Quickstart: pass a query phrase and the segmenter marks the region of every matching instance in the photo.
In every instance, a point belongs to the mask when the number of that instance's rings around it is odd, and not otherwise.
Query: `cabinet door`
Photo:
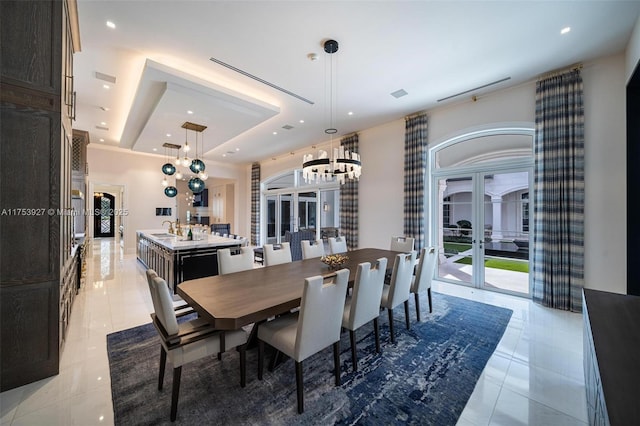
[[[62,59],[60,53],[63,21],[62,16],[63,1],[13,1],[1,0],[0,5],[0,14],[2,21],[0,28],[2,43],[2,60],[0,66],[3,82],[55,95],[60,95],[61,89],[61,80],[60,75]]]

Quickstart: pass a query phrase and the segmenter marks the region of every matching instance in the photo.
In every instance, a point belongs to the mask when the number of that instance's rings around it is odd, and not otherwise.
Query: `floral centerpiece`
[[[331,254],[333,255],[328,255],[321,257],[321,261],[329,266],[330,269],[335,270],[341,268],[348,259],[347,255],[337,254]]]

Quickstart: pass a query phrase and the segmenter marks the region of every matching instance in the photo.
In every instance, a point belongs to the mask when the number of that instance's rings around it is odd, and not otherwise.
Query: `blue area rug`
[[[382,354],[376,354],[372,325],[357,330],[359,365],[359,373],[353,373],[348,333],[343,333],[341,344],[342,386],[334,386],[332,349],[330,348],[304,361],[305,413],[297,415],[294,363],[290,360],[271,373],[266,368],[263,381],[257,380],[257,348],[247,351],[247,387],[240,389],[238,352],[226,351],[221,362],[214,357],[183,366],[177,421],[173,424],[262,425],[352,425],[410,424],[423,425],[455,425],[482,371],[502,336],[512,314],[510,310],[433,292],[434,313],[429,314],[425,295],[421,298],[422,322],[416,323],[414,305],[411,299],[411,330],[405,330],[404,311],[400,306],[395,313],[396,344],[390,343],[387,312],[381,312],[380,321]],[[163,391],[157,391],[157,381],[160,345],[156,332],[151,323],[108,335],[107,340],[115,421],[116,425],[146,425],[171,424],[169,418],[172,378],[172,366],[168,363]]]

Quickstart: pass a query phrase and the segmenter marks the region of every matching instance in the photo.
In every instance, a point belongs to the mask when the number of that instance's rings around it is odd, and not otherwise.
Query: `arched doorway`
[[[94,195],[94,237],[98,238],[103,237],[114,237],[115,230],[115,196],[108,193],[96,192]]]
[[[429,150],[430,197],[428,209],[431,213],[430,234],[431,243],[439,247],[438,279],[444,281],[518,295],[529,296],[531,282],[529,274],[530,246],[530,223],[529,212],[534,212],[531,205],[533,190],[533,123],[517,125],[494,125],[463,131],[458,135],[433,144]]]

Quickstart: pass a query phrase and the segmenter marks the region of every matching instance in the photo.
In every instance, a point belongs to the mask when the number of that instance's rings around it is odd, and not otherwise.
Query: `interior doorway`
[[[114,237],[115,231],[115,196],[105,192],[94,192],[94,238],[110,237]]]

